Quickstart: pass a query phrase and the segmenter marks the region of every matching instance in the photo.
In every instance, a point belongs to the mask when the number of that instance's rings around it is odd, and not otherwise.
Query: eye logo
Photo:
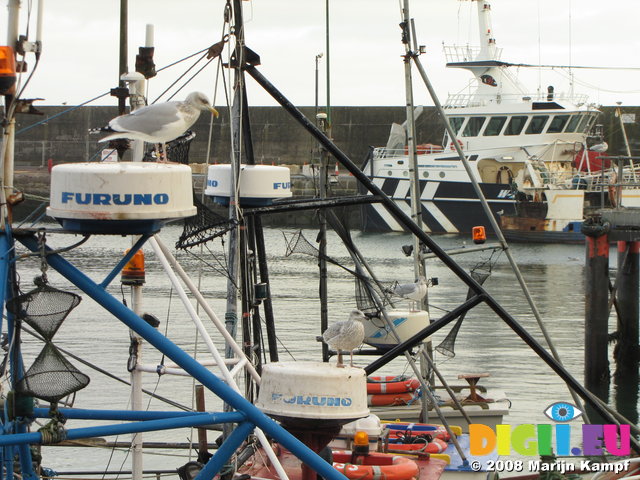
[[[575,406],[571,404],[563,402],[556,402],[558,403],[551,404],[544,412],[547,417],[554,421],[559,422],[568,422],[580,416],[583,412]]]

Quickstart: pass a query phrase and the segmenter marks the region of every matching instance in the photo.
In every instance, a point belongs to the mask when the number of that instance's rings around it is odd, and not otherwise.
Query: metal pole
[[[627,135],[625,126],[623,121],[622,114],[620,106],[620,102],[617,102],[618,104],[615,111],[615,115],[619,118],[620,126],[622,132],[625,145],[626,153],[628,157],[631,157],[632,155]],[[633,181],[635,182],[637,181],[635,168],[634,167],[633,160],[629,158],[629,166],[631,170]],[[622,183],[622,178],[619,178],[618,181]]]
[[[270,361],[276,363],[279,359],[276,333],[275,326],[275,319],[273,311],[273,307],[271,298],[269,273],[268,269],[264,236],[261,218],[259,215],[254,217],[256,248],[261,283],[266,284],[267,291],[266,293],[267,297],[262,302],[264,310],[265,319],[267,330],[267,337]]]
[[[318,241],[319,259],[318,257],[319,277],[320,319],[320,328],[322,334],[328,327],[328,285],[326,255],[327,249],[327,219],[325,209],[319,209],[318,214],[319,226]],[[327,182],[329,153],[319,145],[320,151],[319,186],[319,198],[322,200],[326,199],[328,186]],[[328,345],[322,341],[322,358],[325,363],[329,360],[329,352]],[[320,122],[320,129],[326,133],[328,118],[325,117],[318,119],[318,115],[315,120]]]
[[[122,77],[124,75],[128,72],[128,64],[127,60],[128,54],[128,0],[120,0],[120,19],[119,42],[119,70],[118,81],[119,87],[125,87],[126,85]],[[119,96],[119,105],[118,103],[119,111],[119,115],[124,114],[126,109],[126,100],[124,96]]]
[[[326,30],[325,34],[326,50],[326,108],[327,120],[328,128],[330,129],[332,125],[330,91],[330,30],[330,17],[329,0],[326,0],[325,5],[325,16],[326,14],[325,22]]]

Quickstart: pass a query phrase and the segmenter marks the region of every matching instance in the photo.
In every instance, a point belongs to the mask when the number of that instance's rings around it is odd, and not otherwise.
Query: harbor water
[[[481,384],[505,392],[511,403],[510,415],[503,421],[512,425],[551,423],[544,412],[550,404],[562,401],[573,403],[566,387],[550,368],[531,351],[513,331],[487,307],[480,305],[468,313],[456,341],[454,359],[435,354],[436,364],[452,384],[460,384],[457,374],[489,373],[491,377],[482,379]],[[515,245],[511,248],[567,371],[582,381],[584,359],[584,245]],[[320,334],[317,259],[300,253],[285,257],[287,238],[296,232],[291,230],[270,228],[265,231],[280,360],[321,360],[321,346],[315,339]],[[56,345],[128,381],[129,330],[84,295],[83,300],[67,319],[53,340]],[[190,353],[195,351],[199,359],[211,358],[149,246],[145,247],[147,275],[142,309],[161,320],[159,330]],[[544,346],[543,337],[504,255],[487,251],[456,255],[456,260],[468,270],[479,267],[491,269],[491,275],[483,286]],[[411,243],[410,236],[398,233],[376,234],[353,232],[354,241],[382,282],[414,282],[412,259],[402,253],[401,246]],[[198,246],[189,253],[177,253],[179,259],[210,303],[220,319],[224,319],[227,287],[225,245],[218,238],[202,250]],[[71,470],[129,470],[130,457],[126,449],[59,447],[43,447],[43,464],[61,472]],[[64,256],[99,283],[131,244],[131,238],[116,236],[95,236]],[[76,394],[75,407],[118,409],[130,408],[129,387],[105,376],[70,358],[82,372],[92,377],[89,386]],[[427,260],[427,276],[439,280],[428,292],[431,317],[435,319],[466,300],[467,288],[437,260]],[[343,269],[329,264],[329,322],[345,319],[354,307],[354,278]],[[151,373],[144,376],[145,388],[192,408],[193,379],[187,377],[161,376]],[[615,406],[633,422],[637,422],[637,384],[622,392],[612,383],[610,405]],[[145,461],[145,468],[177,468],[189,459],[186,451],[164,450]],[[22,291],[29,291],[41,265],[38,258],[30,257],[17,262]],[[197,437],[194,430],[175,430],[145,435],[145,441],[186,442]],[[329,234],[328,255],[348,268],[353,267],[349,255],[335,235]],[[26,367],[30,365],[43,344],[25,333],[22,338]],[[448,235],[434,238],[445,249],[474,245],[468,237]],[[47,238],[52,246],[58,248],[77,242],[79,237],[51,233]],[[396,359],[378,374],[411,373],[404,359]],[[178,226],[167,226],[160,235],[167,245],[173,246],[181,230]],[[160,354],[147,345],[141,363],[157,365],[164,361]],[[51,286],[78,291],[58,274],[49,269],[48,276]],[[115,280],[108,290],[129,303],[129,289]],[[174,409],[158,400],[145,397],[145,406],[154,410]],[[220,338],[201,310],[201,315],[217,345],[224,351]],[[207,410],[220,409],[219,400],[207,392]],[[432,337],[433,344],[438,346],[451,328],[447,326]],[[304,235],[314,245],[317,230],[305,230]],[[371,357],[356,357],[356,364],[363,366],[371,361]],[[87,426],[87,422],[69,421],[67,427]],[[609,331],[615,330],[615,319],[612,315]],[[219,432],[209,432],[211,442]],[[615,266],[615,254],[612,250],[611,261]],[[108,440],[128,441],[128,437]]]

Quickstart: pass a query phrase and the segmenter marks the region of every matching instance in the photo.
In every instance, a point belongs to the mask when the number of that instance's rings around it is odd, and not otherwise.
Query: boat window
[[[550,125],[547,130],[547,133],[560,133],[563,129],[567,123],[570,115],[557,115],[552,118]]]
[[[549,115],[539,116],[533,116],[525,132],[527,134],[541,134],[549,118]]]
[[[499,135],[503,127],[506,122],[507,118],[506,116],[499,116],[495,117],[491,117],[483,133],[484,136],[495,136]]]
[[[584,131],[585,133],[589,133],[589,132],[593,126],[593,125],[597,119],[597,115],[595,115],[591,114],[593,115],[588,115],[588,120],[585,126],[584,127]]]
[[[458,134],[459,131],[461,127],[464,122],[464,117],[450,117],[449,120],[450,125],[454,133]]]
[[[577,130],[578,134],[586,131],[590,122],[589,121],[591,117],[590,115],[584,115],[582,118]]]
[[[565,130],[565,133],[571,133],[575,132],[578,124],[582,117],[582,115],[573,115],[570,120]]]
[[[527,120],[527,116],[515,116],[510,119],[505,130],[504,135],[519,135],[524,127]]]
[[[478,135],[485,121],[486,117],[470,117],[464,130],[462,136],[467,137],[474,137]]]

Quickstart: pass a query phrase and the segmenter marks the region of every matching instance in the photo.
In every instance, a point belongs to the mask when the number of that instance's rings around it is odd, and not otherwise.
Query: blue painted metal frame
[[[220,423],[229,423],[246,422],[246,416],[240,412],[229,412],[227,413],[201,413],[185,417],[177,417],[142,421],[134,423],[129,423],[69,429],[65,431],[65,440],[76,440],[102,436],[117,435],[191,427]],[[0,446],[10,445],[43,444],[43,435],[39,432],[11,434],[0,436]]]
[[[196,479],[201,480],[213,478],[250,433],[257,426],[294,454],[303,462],[327,480],[347,480],[344,476],[273,420],[266,415],[185,352],[88,277],[61,256],[53,252],[47,247],[46,259],[48,264],[127,326],[168,357],[225,402],[243,414],[246,421],[240,424],[236,428],[205,466]],[[40,251],[37,239],[32,235],[17,237],[17,240],[33,252]],[[94,435],[97,428],[106,428],[101,435],[115,434],[117,425],[104,427],[91,427],[87,429],[73,429]],[[177,416],[169,419],[143,421],[142,424],[156,422],[178,424],[181,418]],[[11,441],[17,435],[7,435],[3,442]],[[195,417],[188,417],[183,420],[193,424]],[[30,437],[29,443],[38,443],[38,438]],[[41,435],[37,433],[28,435]]]
[[[12,280],[10,277],[12,265],[15,259],[14,243],[10,227],[6,225],[6,230],[0,234],[0,294],[3,301],[0,310],[0,317],[5,314],[5,302],[13,295],[9,285]],[[9,480],[14,478],[13,469],[14,458],[18,455],[22,476],[26,480],[34,480],[39,479],[33,468],[31,452],[29,446],[13,443],[12,445],[2,448],[2,463],[4,467],[0,473],[0,477]],[[10,371],[10,380],[13,389],[15,384],[23,375],[23,363],[19,343],[11,340],[8,355]],[[22,419],[10,420],[7,412],[4,408],[4,413],[2,429],[3,433],[2,438],[6,435],[21,435],[27,431],[28,423]],[[15,330],[14,316],[6,310],[7,326],[7,334],[9,339],[13,339]]]

